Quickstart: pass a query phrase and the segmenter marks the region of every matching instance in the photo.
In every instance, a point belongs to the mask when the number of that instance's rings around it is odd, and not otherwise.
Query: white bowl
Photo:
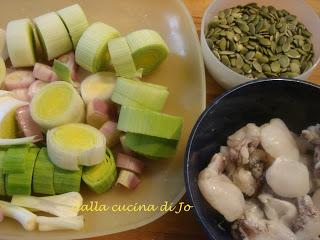
[[[218,11],[240,5],[244,5],[252,2],[252,0],[214,0],[206,10],[202,19],[201,28],[201,33],[200,37],[202,50],[205,63],[208,70],[211,75],[223,88],[228,89],[232,88],[242,83],[253,80],[233,71],[223,64],[211,51],[207,44],[204,31],[207,24],[214,16],[218,15]],[[284,9],[297,16],[299,21],[303,23],[312,34],[312,41],[315,53],[313,66],[308,70],[302,74],[296,77],[297,79],[306,80],[320,61],[320,18],[310,6],[302,0],[278,1],[280,0],[260,0],[258,2],[259,6],[264,5],[271,5],[278,9]]]

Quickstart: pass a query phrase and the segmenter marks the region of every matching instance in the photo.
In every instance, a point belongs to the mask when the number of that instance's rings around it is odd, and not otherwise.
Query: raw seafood
[[[320,123],[309,127],[299,135],[290,131],[281,119],[274,119],[260,127],[253,123],[248,124],[227,138],[227,146],[220,146],[220,152],[215,154],[207,168],[200,172],[198,182],[200,191],[208,202],[229,221],[233,221],[231,233],[234,239],[245,240],[316,240],[320,238]]]
[[[231,180],[227,176],[222,173],[224,169],[225,161],[224,157],[220,154],[215,154],[207,168],[202,171],[199,175],[198,181],[199,187],[201,192],[205,198],[210,204],[213,207],[223,214],[225,218],[229,221],[233,221],[240,217],[243,214],[245,202],[244,197],[239,188],[233,184]]]

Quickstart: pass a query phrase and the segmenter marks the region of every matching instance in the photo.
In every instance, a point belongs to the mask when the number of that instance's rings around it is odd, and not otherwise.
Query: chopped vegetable
[[[133,108],[133,107],[122,106],[121,108],[118,125],[118,129],[122,131],[143,134],[158,137],[169,139],[173,139],[177,140],[180,138],[183,120],[182,118],[152,111],[144,109]]]
[[[152,30],[148,29],[139,30],[131,33],[126,36],[127,42],[131,50],[133,59],[137,69],[143,68],[143,75],[146,75],[153,71],[157,66],[161,64],[168,54],[168,48],[165,42],[160,35],[156,32]]]
[[[50,66],[40,63],[35,63],[33,70],[33,77],[44,82],[49,82],[56,81],[58,78],[56,74]]]
[[[74,230],[80,230],[83,228],[84,224],[84,219],[83,215],[79,215],[81,216],[67,217],[48,217],[38,216],[37,218],[37,222],[39,226],[39,231],[43,231],[62,230],[67,230],[65,229]]]
[[[29,98],[31,101],[35,94],[37,94],[45,85],[46,87],[47,83],[40,80],[37,80],[35,81],[29,86],[28,93]]]
[[[45,53],[47,60],[51,60],[65,53],[69,52],[72,48],[72,43],[69,36],[68,32],[64,24],[58,15],[54,12],[51,12],[35,18],[33,20],[35,24],[36,28],[40,41]]]
[[[108,121],[104,123],[100,129],[100,130],[106,138],[106,143],[107,147],[112,147],[116,145],[119,141],[120,136],[121,132],[117,129],[117,123],[112,121]]]
[[[8,57],[8,52],[6,40],[6,32],[2,29],[0,27],[0,57],[5,61],[7,60],[9,56]]]
[[[48,155],[47,150],[47,148],[42,148],[39,153],[35,163],[33,177],[33,191],[36,193],[51,195],[55,194],[54,187],[54,166],[51,162]]]
[[[6,195],[5,186],[5,175],[3,169],[3,165],[4,159],[6,152],[2,150],[0,150],[0,195],[2,196]],[[0,211],[2,214],[1,210]]]
[[[35,52],[34,39],[31,20],[27,19],[21,19],[19,20],[10,21],[7,26],[6,35],[6,40],[8,51],[12,65],[15,67],[26,67],[33,66],[36,61]]]
[[[27,102],[24,102],[16,99],[9,95],[6,96],[4,95],[0,97],[0,113],[1,111],[0,118],[0,139],[3,138],[7,138],[12,140],[12,139],[16,137],[16,131],[15,114],[15,110],[19,107],[27,104]]]
[[[20,129],[26,137],[34,137],[34,140],[35,142],[43,140],[43,136],[40,128],[38,124],[34,122],[34,121],[31,116],[29,106],[25,105],[26,106],[19,107],[16,111],[16,120],[18,125]]]
[[[23,173],[10,173],[6,175],[5,184],[6,191],[7,195],[11,196],[16,194],[23,195],[31,195],[32,182],[32,178],[33,174],[34,164],[40,149],[38,148],[30,148],[24,160],[24,165],[25,165]]]
[[[82,81],[80,91],[81,89],[81,95],[85,103],[87,103],[91,101],[96,98],[107,101],[111,96],[115,85],[116,79],[115,74],[111,72],[100,72],[89,76]]]
[[[111,151],[107,148],[107,153],[104,160],[99,164],[94,166],[88,167],[84,167],[83,175],[82,176],[83,181],[88,185],[90,189],[97,193],[101,193],[105,192],[111,188],[116,179],[117,175],[116,166],[114,158]]]
[[[78,67],[75,61],[75,56],[74,52],[70,52],[58,58],[58,60],[66,65],[70,69],[71,73],[71,79],[74,81],[78,80],[77,79],[77,69]]]
[[[72,83],[71,72],[68,66],[64,63],[60,61],[55,59],[53,65],[53,69],[56,74],[57,75],[59,80],[64,81],[71,83]]]
[[[6,89],[10,90],[22,88],[28,88],[35,80],[31,71],[23,70],[19,70],[8,74],[7,75],[5,78],[5,85]]]
[[[135,173],[140,174],[142,173],[144,167],[144,163],[141,161],[131,156],[120,153],[118,153],[116,162],[116,166],[119,168],[127,170]]]
[[[116,82],[114,90],[111,97],[112,101],[117,103],[121,105],[140,108],[153,110],[156,111],[161,111],[165,104],[169,93],[166,87],[154,84],[146,83],[139,81],[123,78],[118,78]]]
[[[24,173],[26,168],[26,159],[29,151],[29,147],[26,147],[23,146],[19,147],[13,147],[8,149],[5,155],[3,165],[3,173],[7,174],[16,173]]]
[[[89,125],[77,123],[73,123],[59,126],[47,132],[47,143],[48,151],[51,161],[57,166],[63,169],[68,170],[79,170],[79,165],[91,166],[98,164],[103,161],[105,157],[106,145],[106,141],[104,135],[100,131],[93,127]]]
[[[86,123],[96,128],[100,128],[109,118],[108,113],[107,114],[108,107],[107,103],[103,100],[96,98],[92,100],[87,104]]]
[[[83,202],[82,196],[77,192],[69,192],[62,194],[53,196],[39,197],[32,196],[14,195],[12,198],[11,203],[17,206],[28,208],[35,210],[46,212],[60,217],[72,217],[77,216]]]
[[[124,153],[130,156],[134,156],[136,154],[129,148],[128,147],[125,143],[126,135],[126,134],[124,134],[120,136],[120,141],[122,149]]]
[[[6,66],[3,58],[1,56],[0,59],[0,88],[3,87],[6,74]]]
[[[12,96],[19,100],[28,102],[30,99],[28,93],[28,89],[26,88],[19,88],[17,89],[11,90]]]
[[[23,226],[25,230],[30,231],[32,231],[36,229],[37,225],[37,216],[31,212],[21,207],[13,205],[13,204],[3,201],[0,200],[0,210],[3,214],[4,216],[12,218],[16,220]]]
[[[133,190],[140,184],[140,180],[135,173],[122,169],[120,172],[119,176],[117,180],[117,184],[119,184],[131,190]]]
[[[79,40],[84,31],[88,28],[88,22],[86,16],[83,11],[79,4],[75,4],[60,10],[57,13],[64,23],[66,27],[71,38],[73,44],[73,48],[76,49]]]
[[[105,70],[109,62],[110,58],[107,45],[110,40],[120,36],[120,33],[116,29],[101,22],[96,22],[86,29],[86,30],[82,35],[78,43],[75,53],[76,58],[76,62],[82,67],[87,70],[94,73],[96,72]]]
[[[129,46],[128,45],[125,38],[124,37],[121,37],[112,39],[108,42],[108,46],[111,62],[111,63],[114,67],[117,76],[119,76],[129,78],[141,78],[142,74],[142,69],[137,70],[133,61]]]
[[[36,94],[32,100],[30,105],[31,115],[35,122],[40,125],[44,129],[50,129],[63,124],[72,123],[82,122],[84,118],[85,111],[83,102],[81,98],[77,92],[70,83],[62,81],[56,81],[58,82],[53,82],[45,86]]]
[[[80,192],[80,188],[82,172],[82,166],[80,166],[80,170],[74,171],[65,170],[57,167],[55,167],[54,174],[54,185],[55,193],[58,194],[72,192]]]
[[[31,136],[29,137],[20,138],[8,139],[0,139],[0,146],[8,146],[21,145],[30,144],[35,141],[36,141],[36,136]]]
[[[178,141],[177,140],[167,139],[139,134],[131,133],[127,133],[125,138],[124,143],[127,147],[133,151],[146,156],[154,158],[166,158],[171,157],[175,154]]]

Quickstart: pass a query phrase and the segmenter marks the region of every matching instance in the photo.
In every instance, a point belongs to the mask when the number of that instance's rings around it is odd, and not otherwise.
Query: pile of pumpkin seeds
[[[205,33],[208,46],[216,57],[225,65],[236,72],[252,79],[271,77],[296,77],[310,68],[313,64],[313,60],[314,52],[311,40],[311,34],[302,23],[298,21],[297,17],[284,10],[278,10],[272,6],[263,6],[259,7],[256,3],[252,3],[245,5],[223,10],[208,23]]]

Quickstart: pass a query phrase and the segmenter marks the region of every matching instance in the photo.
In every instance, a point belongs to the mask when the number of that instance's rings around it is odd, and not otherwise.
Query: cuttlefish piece
[[[243,194],[237,186],[233,184],[231,180],[226,176],[222,173],[224,169],[225,164],[225,160],[223,156],[219,153],[214,155],[209,165],[205,169],[200,172],[198,179],[198,185],[201,192],[204,197],[212,207],[218,211],[224,216],[226,220],[231,222],[241,217],[244,211],[245,202]]]
[[[306,195],[310,189],[309,172],[307,167],[302,163],[298,161],[294,161],[279,157],[275,160],[271,166],[267,169],[266,174],[266,180],[268,184],[275,193],[283,197],[294,198]]]
[[[319,237],[320,233],[320,214],[319,210],[315,207],[310,196],[306,195],[307,196],[300,197],[297,199],[298,211],[299,213],[293,225],[293,229],[296,235],[297,239],[298,240],[316,240],[320,239]]]
[[[280,119],[273,119],[267,124],[261,126],[261,144],[265,151],[269,154],[274,158],[283,157],[290,160],[298,161],[300,156],[299,152],[298,147],[292,135],[287,127],[284,122]]]
[[[264,207],[264,211],[266,215],[269,220],[278,221],[289,227],[291,226],[293,221],[297,215],[297,210],[295,205],[287,201],[281,200],[273,197],[271,194],[263,193],[258,196],[258,199],[263,203]]]
[[[238,187],[239,187],[242,192],[249,196],[252,196],[255,192],[257,188],[257,183],[255,179],[250,171],[243,168],[239,168],[233,173],[232,178],[233,183]]]

